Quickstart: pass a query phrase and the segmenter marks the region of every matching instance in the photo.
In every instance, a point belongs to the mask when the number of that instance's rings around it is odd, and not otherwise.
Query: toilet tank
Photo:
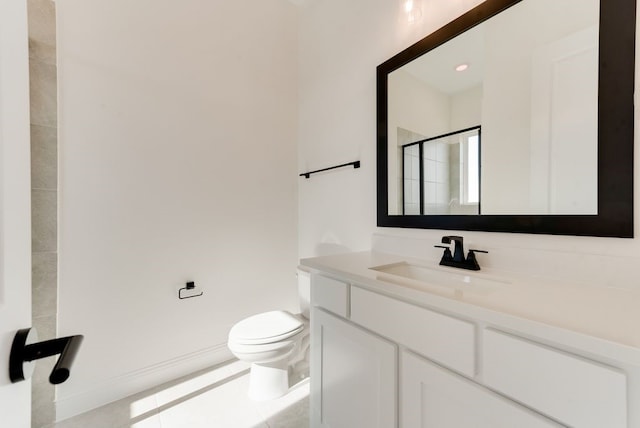
[[[300,309],[301,313],[305,318],[309,319],[310,313],[310,273],[303,268],[298,266],[297,274],[298,292]]]

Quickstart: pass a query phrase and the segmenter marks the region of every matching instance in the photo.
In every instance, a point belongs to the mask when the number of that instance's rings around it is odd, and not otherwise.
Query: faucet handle
[[[469,269],[474,270],[480,270],[480,267],[475,256],[475,253],[488,253],[488,251],[482,250],[473,249],[469,249],[469,251],[466,259],[466,263],[470,266]]]
[[[438,245],[434,245],[434,247],[438,248],[442,248],[445,250],[442,257],[442,260],[449,261],[447,260],[452,260],[453,256],[452,255],[451,250],[449,246]]]
[[[467,257],[467,261],[472,264],[477,264],[476,258],[475,255],[477,253],[488,253],[488,251],[482,250],[473,249],[469,249]]]
[[[468,266],[467,268],[471,270],[480,270],[480,267],[475,256],[475,253],[488,253],[488,251],[482,250],[473,249],[469,249],[467,257],[465,262]]]

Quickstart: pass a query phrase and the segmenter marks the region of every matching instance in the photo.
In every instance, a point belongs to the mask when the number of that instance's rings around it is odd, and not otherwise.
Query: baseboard
[[[224,343],[188,354],[131,372],[108,380],[95,385],[89,389],[63,397],[58,397],[55,402],[56,412],[56,421],[60,421],[113,402],[188,374],[223,362],[234,358]]]

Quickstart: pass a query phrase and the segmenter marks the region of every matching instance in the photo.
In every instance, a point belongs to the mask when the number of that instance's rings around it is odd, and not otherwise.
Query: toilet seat
[[[238,360],[251,364],[248,393],[249,398],[260,401],[281,397],[289,391],[292,380],[301,379],[301,375],[308,376],[308,368],[310,337],[309,319],[310,277],[307,272],[298,271],[298,292],[301,314],[293,314],[283,310],[260,313],[240,321],[231,328],[228,335],[227,347]]]
[[[283,341],[299,333],[304,329],[305,325],[303,321],[297,317],[286,311],[272,311],[255,315],[245,319],[233,326],[229,333],[229,340],[239,345],[263,345]]]

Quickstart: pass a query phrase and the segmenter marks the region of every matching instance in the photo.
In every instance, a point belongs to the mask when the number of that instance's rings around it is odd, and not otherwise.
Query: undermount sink
[[[455,272],[448,270],[433,268],[406,262],[399,262],[390,264],[377,266],[368,268],[375,271],[393,276],[400,277],[435,285],[460,287],[458,286],[466,286],[470,287],[481,286],[494,286],[507,284],[511,283],[506,280],[480,276],[483,274],[468,274],[464,272]]]

